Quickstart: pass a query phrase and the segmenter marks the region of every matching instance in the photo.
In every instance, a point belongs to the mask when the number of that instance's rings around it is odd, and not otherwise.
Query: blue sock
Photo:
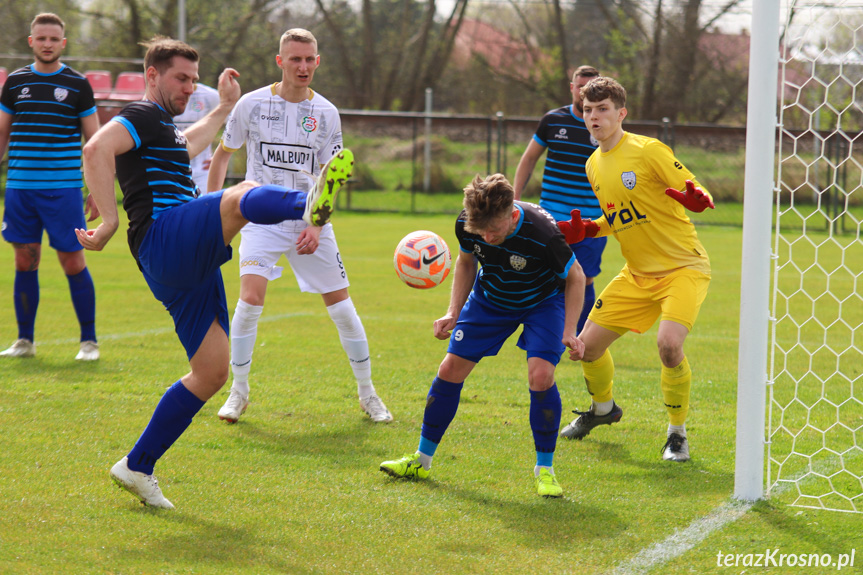
[[[67,275],[67,279],[69,284],[72,302],[80,325],[81,333],[80,341],[96,341],[95,324],[95,292],[93,280],[86,266],[82,271],[75,275]]]
[[[553,467],[554,452],[542,452],[536,451],[536,466],[549,467]]]
[[[433,457],[439,444],[421,436],[419,442],[418,451],[423,454]]]
[[[251,222],[261,224],[273,224],[288,220],[301,220],[305,209],[307,193],[293,190],[277,185],[268,184],[250,189],[240,200],[240,209],[242,216]]]
[[[578,321],[576,335],[580,334],[588,317],[588,316],[594,305],[596,300],[594,284],[592,283],[585,286],[584,299],[582,311]]]
[[[549,454],[542,456],[550,460],[555,449],[560,424],[562,409],[562,403],[557,386],[555,384],[546,391],[530,391],[531,400],[529,414],[530,424],[537,453],[537,465],[546,465],[540,462],[540,454]]]
[[[427,401],[424,413],[421,436],[438,445],[457,411],[460,399],[460,394],[464,383],[452,383],[435,377],[427,397]]]
[[[205,403],[184,387],[181,381],[177,381],[166,391],[156,408],[147,427],[128,456],[130,469],[150,475],[156,462],[174,443],[190,425],[193,418]]]
[[[38,278],[38,270],[26,271],[16,271],[13,290],[14,304],[18,326],[18,338],[34,341],[35,320],[39,302],[40,292]]]

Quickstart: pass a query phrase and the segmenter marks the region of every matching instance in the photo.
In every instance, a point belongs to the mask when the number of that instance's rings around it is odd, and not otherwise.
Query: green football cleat
[[[548,469],[542,468],[535,479],[538,495],[548,498],[549,497],[557,498],[562,497],[563,491],[556,478]]]
[[[346,148],[337,154],[323,167],[314,187],[307,196],[305,212],[302,219],[311,226],[321,227],[328,223],[335,207],[337,194],[342,186],[346,184],[352,173],[354,161],[353,153]]]
[[[430,474],[430,470],[425,469],[421,464],[419,458],[419,452],[412,454],[408,454],[396,460],[382,462],[380,466],[380,470],[396,478],[409,478],[424,479],[428,478]]]

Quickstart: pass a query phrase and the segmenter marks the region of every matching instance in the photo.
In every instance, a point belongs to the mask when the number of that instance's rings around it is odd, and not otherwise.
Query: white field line
[[[739,519],[752,507],[752,503],[735,500],[721,505],[706,516],[693,520],[685,529],[677,530],[664,540],[642,550],[633,557],[617,566],[611,574],[615,575],[631,575],[647,573],[650,569],[666,563],[684,554],[712,534],[725,526]]]

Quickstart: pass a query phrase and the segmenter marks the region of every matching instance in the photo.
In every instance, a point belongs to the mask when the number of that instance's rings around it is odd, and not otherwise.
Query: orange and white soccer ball
[[[400,279],[410,287],[421,289],[426,289],[435,287],[444,281],[451,269],[451,255],[446,243],[440,236],[433,232],[424,230],[411,232],[401,240],[396,248],[393,261],[395,270]]]

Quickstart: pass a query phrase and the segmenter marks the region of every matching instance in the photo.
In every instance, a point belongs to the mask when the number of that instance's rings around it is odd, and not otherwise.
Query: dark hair
[[[154,67],[161,75],[171,66],[172,60],[175,56],[181,57],[193,62],[199,62],[199,56],[196,50],[184,42],[166,37],[162,36],[155,36],[150,40],[139,44],[147,48],[144,60],[144,67],[145,71],[150,67]]]
[[[617,108],[624,108],[626,105],[626,92],[622,85],[612,78],[606,77],[597,77],[586,84],[580,91],[583,100],[593,102],[599,102],[606,99],[610,99]]]
[[[65,33],[65,23],[59,16],[53,13],[39,13],[33,20],[31,24],[31,32],[36,25],[59,25]]]
[[[464,228],[471,233],[478,233],[488,228],[489,224],[511,213],[514,199],[514,189],[503,174],[498,173],[487,176],[484,180],[478,174],[471,183],[464,188],[464,198],[463,203],[467,217]]]
[[[573,83],[577,77],[581,77],[592,78],[600,76],[599,71],[595,68],[591,66],[586,65],[582,65],[576,69],[572,76]]]

